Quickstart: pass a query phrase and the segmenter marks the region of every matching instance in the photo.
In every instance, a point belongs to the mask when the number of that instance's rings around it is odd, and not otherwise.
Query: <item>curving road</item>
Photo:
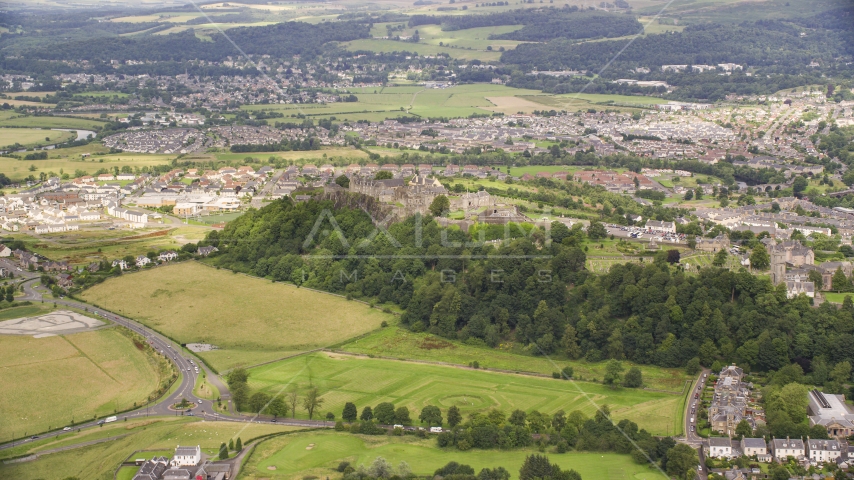
[[[249,416],[236,413],[230,401],[226,385],[198,359],[188,358],[182,352],[181,347],[168,338],[132,320],[84,303],[60,297],[44,300],[48,302],[88,311],[92,315],[108,320],[140,334],[157,352],[162,354],[173,363],[179,374],[178,387],[173,387],[168,395],[151,404],[143,406],[135,410],[115,415],[120,419],[153,416],[181,416],[182,412],[169,408],[185,398],[194,404],[185,415],[201,417],[208,420],[261,423],[308,427],[333,427],[335,422],[313,420],[277,419],[271,416],[254,415]],[[42,292],[49,293],[48,289],[37,284],[40,274],[35,272],[17,271],[15,264],[6,259],[0,259],[0,265],[12,268],[17,277],[25,279],[18,285],[23,285],[24,295],[16,299],[23,301],[41,302],[44,298]],[[203,368],[208,381],[220,390],[222,398],[229,406],[230,414],[222,414],[215,412],[213,401],[199,398],[193,395],[194,386]],[[64,433],[61,429],[21,440],[0,445],[0,450],[30,442],[38,438],[49,438]],[[99,426],[100,419],[75,425],[72,430],[79,431]],[[200,373],[194,372],[197,364],[200,368]]]

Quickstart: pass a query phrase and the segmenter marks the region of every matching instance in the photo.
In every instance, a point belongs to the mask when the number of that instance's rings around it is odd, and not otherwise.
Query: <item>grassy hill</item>
[[[82,297],[87,301],[139,321],[182,343],[201,342],[218,346],[219,350],[201,354],[215,369],[224,370],[240,365],[251,365],[282,358],[294,353],[332,345],[378,328],[382,322],[393,317],[359,302],[350,302],[343,298],[216,269],[194,262],[185,262],[111,279],[84,292]]]

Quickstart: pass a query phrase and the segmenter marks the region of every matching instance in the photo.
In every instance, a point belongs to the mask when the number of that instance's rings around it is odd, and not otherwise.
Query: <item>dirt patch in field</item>
[[[486,97],[487,100],[493,103],[494,107],[480,107],[487,110],[512,114],[519,112],[523,112],[528,113],[534,110],[543,110],[545,105],[522,98],[514,96],[506,96],[502,97]]]
[[[439,349],[447,349],[445,348],[453,349],[457,348],[454,344],[442,339],[434,337],[429,337],[423,339],[419,345],[418,345],[420,349],[428,350]]]

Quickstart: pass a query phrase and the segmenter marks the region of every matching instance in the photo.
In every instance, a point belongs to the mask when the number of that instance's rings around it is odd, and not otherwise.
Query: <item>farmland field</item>
[[[469,60],[478,59],[485,62],[500,60],[501,53],[497,49],[493,51],[484,51],[475,49],[461,48],[456,48],[418,43],[412,43],[392,40],[374,39],[360,39],[340,44],[349,51],[369,51],[377,53],[406,52],[412,52],[422,56],[431,55],[435,56],[440,53],[446,54],[453,58],[463,60]],[[509,43],[509,41],[494,41],[495,45]]]
[[[4,386],[0,391],[0,409],[5,413],[0,420],[1,441],[71,424],[72,419],[79,421],[129,408],[136,402],[140,405],[158,386],[160,381],[157,367],[147,355],[135,348],[131,340],[116,330],[109,329],[43,338],[5,335],[0,337],[0,382]]]
[[[421,86],[404,86],[356,90],[359,101],[351,103],[336,103],[325,105],[251,105],[242,108],[251,111],[264,110],[281,112],[287,116],[301,112],[306,115],[315,117],[334,116],[339,119],[363,119],[367,114],[373,121],[405,115],[417,115],[423,117],[467,117],[473,114],[487,114],[503,110],[491,98],[511,99],[501,101],[518,103],[520,96],[535,96],[536,91],[502,86],[504,85],[460,85],[442,89],[427,89]],[[536,105],[541,110],[544,106],[522,99],[527,104]],[[511,113],[516,113],[518,106],[510,106]]]
[[[259,445],[245,465],[241,479],[250,480],[338,476],[334,470],[341,461],[349,461],[354,467],[362,465],[367,467],[377,457],[382,457],[395,467],[402,461],[407,462],[415,475],[427,478],[436,470],[452,460],[473,467],[476,473],[484,468],[503,467],[509,471],[512,478],[517,478],[519,470],[526,456],[537,452],[531,448],[499,452],[491,450],[448,451],[437,447],[435,439],[417,439],[413,437],[368,437],[329,432],[305,432],[266,440]],[[648,480],[665,478],[659,471],[634,463],[629,455],[576,452],[562,454],[550,454],[548,459],[566,469],[574,469],[585,479],[632,480]]]
[[[396,407],[405,406],[417,414],[426,405],[435,405],[444,410],[456,405],[464,416],[496,407],[507,414],[516,409],[552,414],[561,409],[569,412],[578,409],[590,417],[596,412],[596,405],[608,404],[615,419],[629,418],[654,435],[674,435],[675,419],[681,415],[682,395],[626,388],[614,390],[597,383],[564,380],[513,374],[488,372],[450,366],[441,366],[393,360],[375,359],[332,353],[317,352],[250,369],[249,385],[253,389],[260,389],[270,394],[277,394],[290,385],[306,388],[309,384],[317,387],[325,400],[321,410],[339,415],[346,402],[354,402],[359,409],[391,401]]]
[[[80,118],[61,116],[27,116],[19,115],[0,120],[0,127],[26,127],[39,128],[43,127],[56,128],[75,128],[93,130],[101,129],[105,122]]]
[[[41,172],[47,173],[51,171],[58,174],[61,170],[73,176],[76,170],[81,170],[91,174],[102,168],[112,169],[115,165],[120,168],[124,166],[139,167],[161,165],[172,160],[176,156],[122,153],[109,155],[99,155],[83,160],[78,152],[95,152],[99,150],[97,145],[92,144],[84,147],[77,147],[70,149],[48,150],[49,159],[43,160],[27,161],[9,157],[0,157],[0,170],[13,179],[20,179],[32,174],[37,178]],[[36,166],[36,171],[29,171],[30,166]]]
[[[0,128],[0,147],[9,146],[16,143],[23,145],[26,147],[32,147],[63,142],[67,141],[76,137],[73,133],[64,131],[48,130],[29,128]]]
[[[318,150],[278,152],[258,152],[236,153],[213,153],[216,159],[224,161],[241,161],[247,157],[257,158],[266,161],[269,157],[274,157],[285,160],[293,160],[298,163],[302,160],[309,162],[322,162],[329,158],[338,157],[358,159],[368,157],[363,151],[352,148],[336,147]]]
[[[349,302],[343,298],[216,269],[194,262],[185,262],[108,280],[84,292],[82,296],[87,301],[137,320],[183,343],[196,342],[216,344],[221,349],[200,354],[218,370],[283,358],[291,353],[327,346],[376,329],[383,320],[391,320],[391,316],[357,302]]]
[[[42,451],[92,440],[123,436],[105,443],[42,456],[36,461],[7,465],[0,463],[0,478],[13,478],[18,480],[59,479],[71,476],[89,480],[112,480],[115,471],[123,461],[139,450],[151,450],[156,453],[172,455],[176,445],[200,445],[204,454],[215,455],[220,444],[238,436],[245,441],[257,436],[271,433],[294,431],[293,427],[193,420],[188,417],[168,417],[156,419],[133,419],[82,432],[65,434],[61,438],[40,440],[2,452],[3,457]],[[139,453],[139,458],[145,458],[152,453]]]

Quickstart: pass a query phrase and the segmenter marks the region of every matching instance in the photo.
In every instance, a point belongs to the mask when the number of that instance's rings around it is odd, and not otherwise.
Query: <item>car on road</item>
[[[65,431],[69,431],[72,429],[69,427],[65,427],[61,430]]]
[[[277,423],[277,419],[272,419],[271,422],[273,423]]]
[[[35,435],[31,436],[31,439],[38,439],[39,437],[38,435]]]

